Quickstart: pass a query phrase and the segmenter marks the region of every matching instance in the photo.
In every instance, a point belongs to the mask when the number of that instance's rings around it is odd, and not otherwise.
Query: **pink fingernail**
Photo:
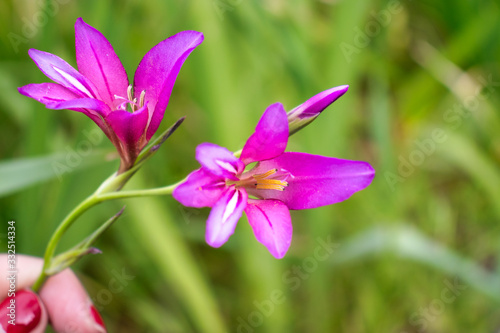
[[[21,290],[3,300],[0,305],[0,324],[4,331],[8,333],[15,333],[30,332],[37,327],[40,322],[42,313],[42,309],[37,296],[34,292],[27,290]]]

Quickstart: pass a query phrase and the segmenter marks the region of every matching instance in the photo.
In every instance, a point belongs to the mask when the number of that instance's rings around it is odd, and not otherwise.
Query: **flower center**
[[[115,95],[115,99],[120,101],[120,102],[116,108],[120,110],[123,110],[128,111],[133,113],[134,112],[140,109],[144,106],[145,98],[145,91],[143,90],[140,95],[139,100],[137,102],[137,98],[133,98],[133,89],[132,85],[129,85],[127,89],[127,98]],[[129,110],[128,106],[130,106]]]
[[[229,185],[234,185],[238,187],[252,188],[264,190],[273,190],[284,191],[288,184],[285,180],[275,179],[281,175],[277,175],[278,169],[272,169],[262,174],[255,174],[249,177],[241,179],[238,181],[230,181],[226,183]]]

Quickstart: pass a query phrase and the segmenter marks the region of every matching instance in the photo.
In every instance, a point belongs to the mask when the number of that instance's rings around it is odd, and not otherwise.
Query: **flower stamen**
[[[133,89],[132,85],[129,85],[127,89],[127,97],[129,101],[133,101]]]
[[[256,179],[264,179],[276,173],[277,171],[277,169],[272,169],[263,174],[256,174],[252,176]]]
[[[252,188],[256,189],[269,190],[275,190],[284,191],[287,186],[288,186],[288,182],[279,179],[267,178],[278,173],[278,169],[272,169],[262,174],[256,174],[249,177],[241,179],[237,181],[232,181],[226,180],[226,185],[234,185],[237,187]],[[285,176],[288,177],[288,175]]]
[[[268,189],[275,190],[284,191],[287,186],[288,186],[288,182],[274,179],[257,179],[256,178],[257,182],[254,187],[257,189]]]
[[[258,182],[255,184],[255,188],[257,189],[268,190],[266,189],[284,191],[287,186],[288,186],[288,182],[287,182],[283,180],[268,178],[269,177],[277,173],[278,169],[275,168],[270,170],[263,174],[257,174],[253,175],[253,178]]]
[[[120,100],[121,102],[115,107],[118,109],[122,110],[126,110],[133,113],[134,112],[140,109],[144,106],[145,100],[145,90],[141,91],[141,93],[139,97],[139,102],[138,104],[138,99],[133,97],[133,87],[134,86],[130,85],[127,88],[127,98],[119,96],[115,94],[114,96],[115,100]]]
[[[144,89],[143,92],[142,90],[140,95],[139,102],[139,108],[142,108],[144,106],[145,98],[145,93],[146,93]]]

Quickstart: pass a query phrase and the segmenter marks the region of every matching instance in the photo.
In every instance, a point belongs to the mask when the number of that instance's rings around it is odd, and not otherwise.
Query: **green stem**
[[[33,291],[37,292],[46,280],[48,276],[46,272],[50,265],[57,246],[62,236],[77,218],[90,208],[99,203],[102,202],[94,193],[83,201],[68,214],[58,227],[52,236],[47,246],[44,257],[44,262],[43,269],[40,275],[37,280],[32,287]]]
[[[70,212],[58,227],[52,236],[47,246],[44,256],[44,263],[42,272],[32,287],[32,291],[38,291],[48,277],[47,271],[51,264],[57,245],[64,234],[77,218],[90,208],[104,201],[137,197],[164,195],[170,195],[177,186],[184,181],[184,179],[175,184],[163,187],[151,189],[142,190],[120,191],[110,192],[99,194],[105,187],[101,187],[94,193],[83,201]],[[113,179],[109,179],[104,182],[111,181]]]
[[[173,191],[182,181],[181,182],[171,185],[163,187],[150,189],[140,190],[131,190],[127,191],[113,192],[101,194],[97,196],[100,200],[105,201],[110,200],[130,198],[137,197],[154,196],[165,195],[171,195]]]

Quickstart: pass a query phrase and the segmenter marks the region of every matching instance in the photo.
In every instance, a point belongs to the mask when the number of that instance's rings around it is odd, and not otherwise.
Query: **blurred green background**
[[[209,210],[185,209],[170,197],[135,199],[104,203],[82,216],[63,240],[60,251],[76,243],[126,204],[124,216],[96,243],[104,254],[85,258],[73,267],[103,316],[110,332],[494,332],[500,328],[500,277],[498,264],[500,249],[500,126],[499,113],[500,7],[496,1],[344,1],[248,0],[148,1],[3,0],[0,4],[0,151],[1,237],[4,244],[8,220],[16,220],[17,252],[41,256],[52,232],[68,211],[89,194],[118,166],[111,143],[98,135],[94,123],[77,112],[47,110],[42,104],[18,94],[17,86],[48,81],[27,55],[30,47],[54,53],[76,67],[73,24],[78,16],[101,31],[111,42],[131,78],[142,56],[157,43],[180,30],[194,29],[204,33],[205,41],[187,60],[180,73],[160,131],[185,114],[186,121],[127,187],[132,188],[163,186],[179,180],[198,165],[193,156],[196,145],[207,140],[234,150],[240,149],[268,104],[280,101],[288,111],[320,91],[342,84],[350,84],[349,92],[324,112],[317,121],[290,138],[289,150],[371,162],[377,173],[372,185],[345,202],[313,210],[292,212],[294,234],[290,251],[283,260],[276,260],[255,239],[244,217],[233,236],[221,249],[213,249],[204,243],[204,226]],[[330,243],[329,252],[322,252],[324,243]],[[111,288],[119,280],[120,289]]]

